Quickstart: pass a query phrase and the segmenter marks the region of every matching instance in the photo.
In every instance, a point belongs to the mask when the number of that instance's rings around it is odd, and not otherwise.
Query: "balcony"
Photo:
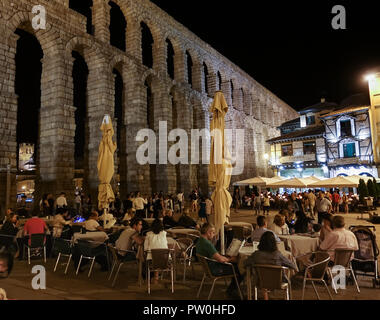
[[[280,158],[280,162],[281,164],[286,163],[291,163],[301,161],[299,162],[314,161],[316,160],[316,154],[314,153],[310,154],[308,154],[293,156],[285,156]]]
[[[369,165],[374,164],[373,157],[374,156],[360,156],[360,157],[340,158],[328,158],[328,165],[331,166],[353,165]]]

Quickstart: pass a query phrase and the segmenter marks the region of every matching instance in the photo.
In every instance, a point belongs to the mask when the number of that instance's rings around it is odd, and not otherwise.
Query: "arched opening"
[[[117,164],[118,162],[117,170],[117,174],[120,174],[121,169],[119,168],[123,165],[122,162],[122,158],[126,155],[125,150],[125,145],[124,141],[125,137],[123,137],[124,127],[124,123],[123,118],[124,120],[123,105],[123,86],[124,88],[123,80],[121,75],[117,69],[113,69],[113,74],[115,75],[114,86],[115,90],[114,99],[114,105],[115,107],[114,112],[114,116],[117,126],[116,138],[117,148],[116,155],[117,153]]]
[[[75,169],[80,171],[80,173],[76,175],[76,178],[83,178],[83,171],[86,167],[86,157],[88,153],[86,146],[88,145],[88,126],[87,103],[87,83],[89,70],[85,61],[81,54],[76,51],[72,51],[72,57],[74,58],[72,74],[73,82],[73,103],[76,108],[75,115],[75,123],[76,125],[74,143],[75,141],[75,150],[74,154],[75,164]]]
[[[69,8],[83,15],[87,18],[87,22],[86,29],[88,34],[92,35],[94,34],[93,30],[92,21],[92,11],[93,1],[91,0],[69,0]]]
[[[143,64],[149,68],[153,68],[153,41],[154,43],[153,37],[148,26],[143,22],[141,22],[142,42],[142,60]]]
[[[109,4],[111,8],[110,13],[110,24],[109,28],[110,32],[110,44],[115,47],[125,52],[126,50],[126,31],[127,23],[123,13],[118,5],[111,1],[110,0]]]
[[[188,82],[192,87],[192,70],[193,64],[191,56],[188,51],[186,51],[186,55],[187,71]]]
[[[209,75],[207,66],[205,62],[203,62],[203,76],[204,82],[203,80],[204,86],[204,92],[207,94],[209,94],[208,85],[208,77]]]
[[[220,73],[218,70],[217,75],[217,90],[222,90],[221,86],[222,82],[222,78]]]
[[[166,39],[167,49],[167,72],[170,78],[173,79],[174,79],[174,50],[171,41],[168,39]]]
[[[146,80],[144,84],[145,85],[147,89],[146,93],[147,113],[147,124],[148,128],[154,131],[155,127],[153,122],[155,121],[154,116],[153,93],[152,93],[150,81]],[[150,164],[150,183],[152,190],[152,192],[157,192],[156,179],[156,164]]]
[[[40,138],[40,130],[39,121],[41,105],[41,83],[43,50],[37,38],[30,33],[21,29],[16,29],[15,33],[19,36],[17,44],[15,59],[16,70],[15,81],[15,92],[18,96],[17,103],[17,122],[16,131],[17,153],[17,165],[19,173],[27,171],[35,171],[39,166],[39,155],[38,157]],[[24,193],[29,199],[35,191],[35,176],[29,175],[17,174],[17,194]]]
[[[234,81],[230,80],[230,89],[231,101],[231,105],[234,106],[235,106],[234,95],[234,87],[233,82]]]

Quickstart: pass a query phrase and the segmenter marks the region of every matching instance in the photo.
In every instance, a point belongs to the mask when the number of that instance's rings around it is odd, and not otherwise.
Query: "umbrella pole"
[[[224,255],[225,253],[225,249],[224,234],[224,223],[221,227],[220,234],[221,232],[220,236],[221,246],[221,254]]]

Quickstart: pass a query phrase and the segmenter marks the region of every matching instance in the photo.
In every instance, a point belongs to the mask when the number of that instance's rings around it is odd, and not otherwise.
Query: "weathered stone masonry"
[[[147,82],[150,86],[154,116],[154,130],[158,130],[159,121],[167,120],[169,131],[174,124],[190,133],[191,128],[209,128],[210,119],[209,108],[214,93],[220,85],[230,107],[226,120],[228,128],[246,129],[245,139],[239,142],[245,144],[245,169],[242,175],[233,177],[232,181],[258,174],[263,175],[268,174],[268,167],[263,158],[263,153],[268,151],[264,141],[279,134],[276,128],[280,123],[295,118],[298,114],[285,103],[155,5],[147,0],[114,0],[123,13],[127,22],[126,35],[126,53],[110,45],[110,6],[107,0],[93,0],[92,15],[94,35],[86,33],[86,18],[69,7],[69,0],[0,0],[0,206],[5,207],[6,167],[10,163],[12,172],[12,202],[15,198],[16,155],[17,97],[15,93],[15,57],[18,37],[14,30],[21,28],[35,35],[43,50],[41,89],[40,132],[36,187],[37,193],[66,191],[71,196],[73,191],[74,165],[75,107],[73,106],[72,51],[77,51],[85,58],[89,71],[87,87],[88,141],[88,156],[85,166],[84,187],[95,196],[98,185],[96,163],[99,141],[101,137],[100,124],[104,113],[114,114],[114,67],[122,76],[124,85],[123,120],[123,140],[125,153],[120,162],[120,188],[123,198],[127,191],[141,190],[145,192],[156,190],[174,193],[179,185],[187,194],[194,186],[200,186],[202,190],[207,190],[207,165],[157,165],[155,173],[156,182],[151,184],[149,165],[139,166],[136,161],[136,150],[141,143],[135,141],[137,131],[147,127]],[[142,64],[141,21],[148,26],[153,37],[153,68],[149,69]],[[30,25],[33,18],[32,9],[33,5],[44,5],[47,13],[47,30],[33,30]],[[174,50],[174,79],[170,78],[167,71],[167,38],[172,43]],[[192,85],[189,84],[186,53],[190,54],[192,62]],[[203,63],[208,69],[207,80],[204,74]],[[217,72],[220,72],[222,83],[218,83]],[[231,93],[231,80],[234,85]]]

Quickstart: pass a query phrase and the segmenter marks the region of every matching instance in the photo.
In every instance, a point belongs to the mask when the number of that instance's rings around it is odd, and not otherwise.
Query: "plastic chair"
[[[95,251],[93,246],[91,246],[92,241],[82,240],[83,239],[78,239],[77,246],[78,249],[81,254],[76,273],[77,276],[78,274],[82,260],[83,259],[87,259],[92,261],[88,275],[88,277],[90,277],[96,257],[102,254],[100,251]]]
[[[306,264],[306,268],[304,272],[303,285],[302,296],[302,300],[304,300],[304,293],[307,281],[310,281],[312,284],[318,300],[321,300],[314,284],[314,282],[322,282],[324,285],[332,301],[333,298],[324,279],[328,266],[330,259],[330,255],[326,252],[313,252],[302,256],[305,261],[309,259],[310,263]]]
[[[150,271],[157,272],[161,272],[170,271],[171,275],[171,292],[174,293],[174,263],[171,259],[171,254],[174,251],[170,249],[151,249],[150,251],[152,259],[147,261],[147,274],[148,278],[147,282],[148,286],[148,293],[150,294],[151,289],[150,288]]]
[[[353,270],[351,264],[351,258],[354,254],[354,250],[348,249],[335,249],[334,266],[340,266],[344,267],[345,271],[347,271],[351,273],[352,277],[357,289],[358,293],[360,293],[360,290]],[[337,289],[335,283],[333,279],[332,271],[332,267],[328,267],[328,273],[332,280],[332,286],[335,292],[336,293],[337,293]]]
[[[275,265],[256,264],[251,267],[255,270],[257,277],[257,282],[255,285],[255,300],[257,300],[257,288],[271,290],[285,290],[285,299],[290,301],[291,297],[291,283],[289,277],[287,277],[285,271],[288,273],[290,269],[287,267]],[[284,282],[283,280],[284,276],[288,282]]]
[[[26,240],[26,242],[24,246],[24,248],[27,248],[28,256],[28,264],[30,264],[31,250],[41,249],[42,247],[44,254],[44,261],[46,264],[46,246],[45,241],[46,239],[45,234],[41,233],[42,234],[36,234],[31,234],[30,237],[30,246],[28,240]],[[29,239],[29,237],[26,238]]]
[[[213,292],[216,281],[220,279],[224,279],[225,280],[230,278],[235,280],[241,299],[242,300],[243,300],[243,296],[237,279],[235,271],[232,264],[227,262],[223,263],[223,264],[231,266],[232,273],[228,275],[215,276],[212,272],[209,266],[209,262],[220,263],[222,263],[216,260],[205,257],[201,255],[197,254],[198,260],[201,262],[204,272],[201,284],[197,294],[197,298],[199,298],[205,279],[208,277],[213,281],[211,289],[208,296],[209,301],[211,297]],[[226,280],[225,283],[227,284]]]
[[[72,243],[70,240],[66,240],[61,238],[56,238],[54,241],[54,245],[53,250],[58,253],[58,255],[54,269],[54,273],[55,272],[61,256],[65,256],[69,258],[68,259],[65,270],[64,274],[67,274],[67,272],[72,256]]]
[[[114,287],[117,278],[122,265],[125,263],[129,263],[129,262],[138,264],[138,260],[136,258],[136,252],[132,250],[119,250],[115,247],[109,244],[108,248],[110,251],[112,256],[113,262],[112,268],[109,276],[108,279],[109,280],[111,279],[113,271],[117,264],[117,270],[115,274],[114,279],[112,283],[112,287]],[[134,259],[129,260],[125,257],[118,256],[117,251],[122,251],[126,253],[130,253],[134,255]]]

